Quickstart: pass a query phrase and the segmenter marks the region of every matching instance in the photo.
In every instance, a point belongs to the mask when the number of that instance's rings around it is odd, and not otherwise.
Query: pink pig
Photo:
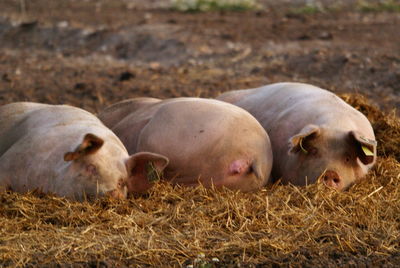
[[[212,184],[219,188],[223,186],[233,189],[245,191],[252,191],[260,188],[268,182],[272,165],[272,153],[268,136],[256,119],[243,109],[227,103],[215,100],[196,98],[181,98],[162,100],[151,98],[137,98],[121,102],[106,108],[99,116],[105,125],[111,128],[121,140],[127,148],[129,153],[134,153],[140,151],[150,151],[167,156],[170,161],[164,172],[165,179],[178,184],[193,186],[200,182],[206,187],[211,187]]]
[[[370,123],[365,116],[332,93],[320,88],[311,85],[298,83],[279,83],[253,89],[231,91],[220,95],[218,99],[234,104],[250,112],[261,124],[267,131],[270,137],[273,151],[274,162],[271,176],[275,179],[282,179],[282,183],[291,183],[297,185],[304,185],[308,183],[314,183],[320,176],[327,185],[341,190],[345,189],[365,176],[376,160],[376,143],[374,133]]]
[[[46,193],[50,192],[73,199],[82,200],[87,196],[96,196],[107,195],[117,198],[125,198],[128,191],[132,192],[145,190],[152,187],[148,180],[154,172],[161,172],[168,162],[167,158],[157,154],[142,152],[129,156],[126,149],[114,133],[102,124],[94,115],[81,109],[65,105],[49,105],[25,102],[19,102],[6,105],[0,107],[0,189],[4,190],[9,189],[23,193],[31,190],[38,189]]]

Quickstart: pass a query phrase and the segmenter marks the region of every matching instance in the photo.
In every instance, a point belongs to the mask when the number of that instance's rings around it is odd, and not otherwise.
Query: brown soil
[[[339,11],[310,15],[294,14],[284,9],[246,12],[242,13],[227,12],[195,13],[184,14],[163,9],[152,9],[151,3],[128,8],[124,1],[57,1],[37,1],[27,2],[26,14],[22,17],[18,1],[2,1],[0,17],[0,103],[25,100],[54,103],[67,103],[83,107],[91,111],[96,111],[111,103],[127,98],[144,95],[163,98],[179,96],[214,96],[223,91],[257,86],[278,81],[299,81],[311,83],[338,92],[359,92],[367,96],[382,107],[389,109],[399,107],[400,83],[400,21],[398,13],[367,13]]]
[[[4,0],[0,3],[0,104],[16,101],[30,101],[50,103],[66,103],[97,112],[108,105],[127,98],[142,96],[165,98],[181,96],[213,97],[224,91],[258,86],[269,83],[284,81],[299,81],[309,83],[340,93],[359,93],[367,97],[367,101],[357,95],[343,95],[346,100],[369,116],[374,125],[381,147],[381,161],[372,176],[376,182],[367,186],[356,188],[355,193],[333,195],[340,204],[333,213],[342,215],[347,222],[351,217],[345,211],[353,212],[354,201],[347,200],[372,193],[374,188],[393,183],[376,178],[388,176],[395,178],[399,171],[399,128],[398,117],[400,109],[400,13],[375,12],[363,13],[351,8],[312,14],[294,13],[290,6],[274,6],[258,11],[232,12],[184,13],[168,10],[166,1],[91,1],[54,1],[38,0],[26,1],[25,12],[20,11],[22,1]],[[168,188],[172,195],[158,188],[150,196],[135,198],[120,205],[112,203],[89,205],[83,209],[77,204],[45,197],[26,197],[9,193],[0,196],[2,208],[15,212],[4,212],[0,228],[14,235],[13,240],[0,240],[0,252],[5,264],[25,264],[35,265],[72,264],[85,266],[144,265],[184,265],[192,263],[199,250],[209,253],[217,250],[210,244],[228,245],[213,254],[221,259],[219,265],[241,264],[245,266],[270,265],[337,266],[395,266],[400,264],[398,216],[393,219],[393,240],[379,241],[391,237],[390,231],[370,227],[378,223],[346,222],[346,226],[338,222],[326,222],[327,226],[350,228],[345,232],[348,237],[341,237],[337,229],[324,230],[319,238],[311,237],[309,241],[297,226],[288,231],[277,223],[275,237],[273,228],[263,235],[259,231],[251,241],[252,232],[272,225],[252,226],[252,221],[262,220],[262,207],[268,205],[267,194],[238,196],[240,208],[233,208],[229,196],[241,194],[205,192],[201,189],[193,190],[187,197],[184,190]],[[163,231],[167,228],[178,228],[166,236],[165,247],[173,245],[176,249],[152,253],[150,244],[146,246],[143,241],[128,241],[134,249],[114,247],[110,257],[103,252],[96,256],[91,250],[86,257],[79,243],[69,247],[82,253],[78,257],[64,248],[54,253],[43,245],[43,253],[23,255],[24,247],[29,247],[29,229],[13,231],[13,220],[27,221],[44,217],[44,223],[31,222],[28,229],[36,224],[49,225],[53,233],[59,233],[66,228],[68,237],[82,237],[85,228],[91,228],[95,220],[83,218],[77,233],[71,228],[76,222],[49,213],[62,213],[66,206],[72,206],[71,212],[104,210],[106,221],[110,221],[115,213],[120,220],[133,211],[150,213],[138,225],[143,239],[151,240],[150,236],[160,237],[146,232]],[[199,240],[193,240],[193,247],[166,240],[183,235],[178,231],[180,224],[196,233],[196,227],[191,228],[176,210],[173,215],[167,211],[174,204],[190,215],[192,202],[197,206],[205,206],[204,211],[198,210],[200,218],[209,213],[208,224],[216,218],[218,227],[224,225],[225,235],[208,229]],[[315,189],[300,189],[282,186],[282,190],[272,191],[272,199],[280,193],[296,196],[297,204],[278,201],[288,212],[311,213],[312,207],[323,199],[329,206],[333,203],[319,196]],[[226,208],[235,210],[226,215],[205,205],[207,200],[217,206],[221,198],[226,198]],[[242,237],[235,222],[243,220],[242,216],[250,221],[249,236]],[[25,200],[36,215],[21,214],[19,204]],[[246,216],[240,215],[253,202],[259,202],[258,211]],[[49,208],[49,212],[33,207],[35,202],[42,204],[50,203],[59,208]],[[277,215],[282,222],[292,221],[293,214]],[[386,196],[382,193],[376,201],[383,209]],[[297,235],[304,246],[294,245],[295,241],[288,238]],[[358,235],[361,242],[351,242],[349,237]],[[235,242],[229,232],[233,233],[245,246]],[[367,210],[366,201],[359,201],[358,205]],[[226,217],[233,217],[231,223],[221,223]],[[159,221],[168,220],[170,225],[157,225]],[[122,243],[117,236],[108,243]],[[136,208],[141,201],[148,208]],[[14,239],[22,232],[25,236],[19,240]],[[158,211],[151,208],[151,204],[157,204]],[[312,200],[312,204],[303,204],[305,200]],[[392,116],[387,116],[393,109],[397,109]],[[390,212],[399,213],[398,206]],[[147,249],[141,257],[139,250]],[[383,232],[374,235],[371,230]],[[302,194],[310,194],[304,200]]]

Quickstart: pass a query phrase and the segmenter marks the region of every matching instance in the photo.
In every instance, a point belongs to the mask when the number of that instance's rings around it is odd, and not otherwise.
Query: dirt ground
[[[132,97],[145,96],[164,98],[183,96],[213,97],[227,90],[248,88],[281,81],[297,81],[309,83],[340,93],[360,93],[387,114],[395,109],[398,116],[400,109],[400,12],[363,12],[354,7],[345,7],[309,13],[298,9],[299,1],[285,1],[275,5],[264,0],[265,7],[259,10],[240,12],[228,12],[186,13],[170,10],[168,1],[115,0],[111,1],[56,1],[38,0],[26,1],[25,6],[20,5],[25,1],[1,0],[0,5],[0,104],[16,101],[28,101],[71,104],[95,112],[115,102]],[[337,264],[356,265],[360,259],[353,261],[352,256],[339,254],[329,256]],[[375,255],[361,260],[367,268],[374,264],[385,265],[384,256]],[[307,253],[300,249],[296,254],[303,256],[305,265],[327,265],[328,261],[314,262],[310,264]],[[391,255],[392,265],[399,264],[400,257],[399,253]],[[290,262],[279,260],[283,263],[290,266]]]
[[[193,96],[212,97],[226,90],[252,87],[280,81],[300,81],[314,84],[336,92],[358,92],[366,95],[384,109],[398,108],[400,104],[400,54],[399,13],[374,12],[370,13],[343,10],[306,15],[293,12],[289,7],[243,12],[182,13],[159,7],[164,1],[149,1],[146,6],[143,1],[28,1],[23,14],[18,1],[5,0],[0,5],[0,103],[25,100],[54,103],[67,103],[79,106],[95,112],[109,104],[127,98],[139,96],[148,96],[164,98],[180,96]]]

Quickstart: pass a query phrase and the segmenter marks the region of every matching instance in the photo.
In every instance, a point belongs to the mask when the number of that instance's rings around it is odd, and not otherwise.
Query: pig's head
[[[341,190],[345,189],[365,176],[376,160],[376,142],[372,133],[372,139],[364,137],[359,131],[345,131],[321,126],[311,125],[307,125],[297,134],[290,138],[289,143],[289,159],[284,165],[284,173],[282,177],[283,182],[289,182],[296,185],[303,185],[316,182],[320,178],[328,186]]]
[[[99,196],[106,195],[114,198],[121,199],[126,198],[128,192],[143,192],[152,187],[152,182],[158,179],[163,170],[168,163],[168,159],[162,155],[144,152],[134,154],[129,156],[122,144],[119,140],[105,140],[93,134],[89,133],[84,136],[82,143],[77,146],[75,150],[64,154],[64,160],[70,163],[67,174],[75,183],[76,195],[77,199],[82,199],[83,195],[92,196]]]
[[[146,152],[139,152],[131,156],[126,163],[127,169],[129,172],[129,178],[127,182],[127,188],[129,193],[141,193],[145,192],[152,187],[154,183],[160,180],[163,171],[169,163],[169,159],[162,155],[154,153]]]

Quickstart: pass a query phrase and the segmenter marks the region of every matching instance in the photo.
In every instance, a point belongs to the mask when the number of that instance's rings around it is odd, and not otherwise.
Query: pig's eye
[[[96,166],[92,164],[88,164],[87,166],[86,164],[86,170],[89,174],[95,176],[93,175],[97,175],[98,171],[97,173],[97,168]]]
[[[126,185],[125,181],[123,179],[119,179],[118,183],[118,187],[122,188],[123,187]]]
[[[253,172],[254,172],[252,165],[251,167],[250,165],[247,171],[248,174],[252,173]]]
[[[349,163],[351,159],[349,155],[345,155],[345,162],[348,163]]]
[[[313,156],[317,155],[318,151],[318,149],[314,147],[311,147],[309,150],[309,154]]]

